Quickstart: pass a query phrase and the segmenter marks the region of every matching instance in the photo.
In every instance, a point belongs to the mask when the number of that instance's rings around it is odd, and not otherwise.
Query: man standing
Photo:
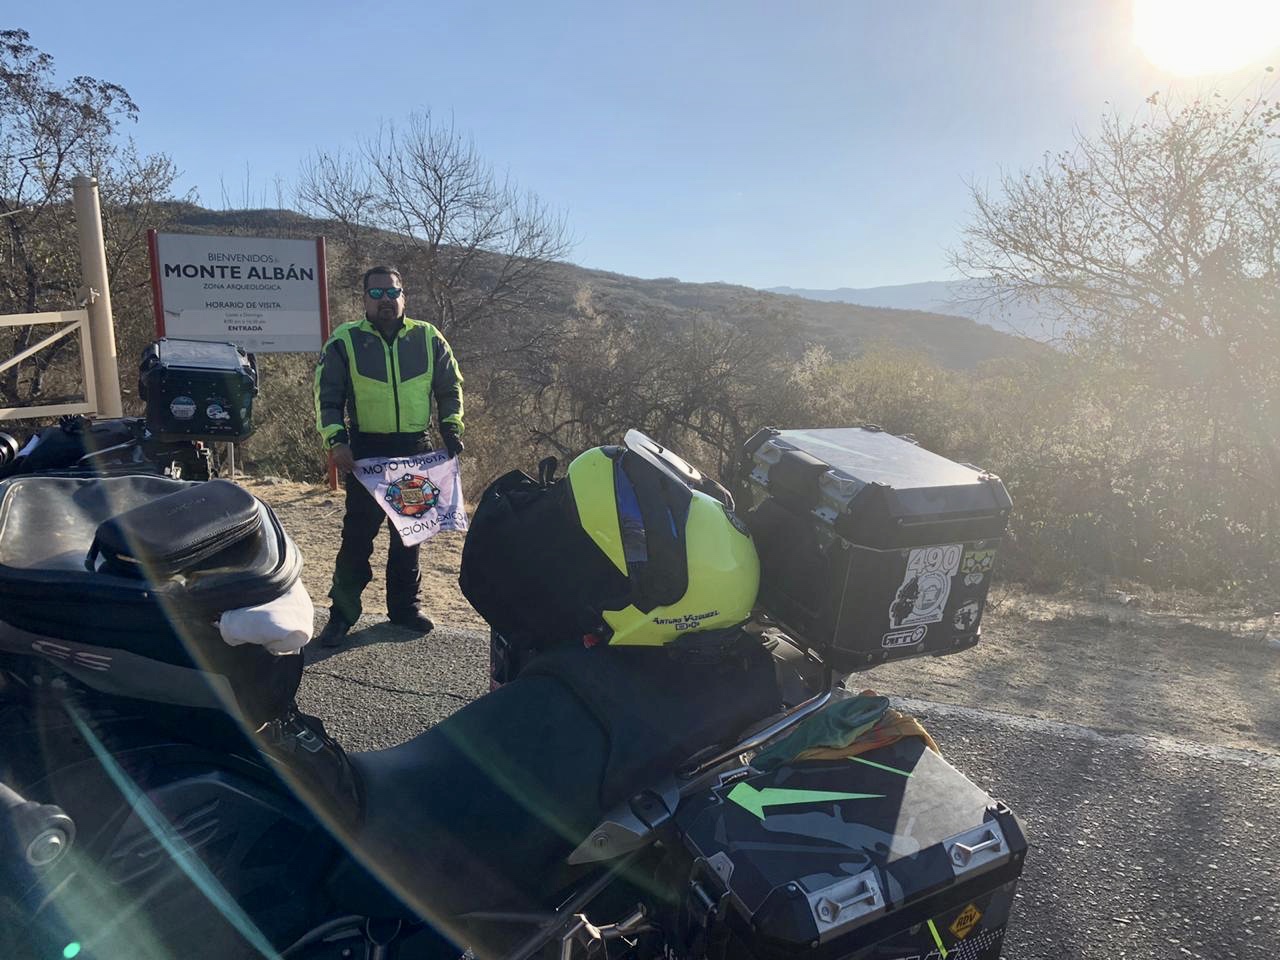
[[[455,458],[463,451],[463,379],[448,342],[432,324],[405,317],[405,297],[399,270],[381,265],[366,272],[363,277],[365,320],[341,325],[325,344],[315,378],[317,426],[335,468],[346,477],[346,500],[341,543],[330,593],[330,619],[318,639],[323,646],[339,646],[361,613],[360,595],[372,577],[370,562],[375,537],[385,520],[391,535],[386,574],[388,617],[392,623],[426,634],[435,624],[420,610],[419,546],[406,547],[379,504],[352,473],[355,459],[408,456],[431,451],[428,429],[434,404],[444,445]]]

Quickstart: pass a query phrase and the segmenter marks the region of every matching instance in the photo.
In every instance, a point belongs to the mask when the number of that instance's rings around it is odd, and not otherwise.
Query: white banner
[[[361,459],[355,462],[355,476],[366,488],[387,514],[405,545],[411,546],[425,541],[441,530],[466,531],[468,524],[463,498],[458,459],[442,450],[410,457]]]
[[[321,276],[317,241],[307,240],[168,234],[157,234],[153,274],[164,319],[165,336],[188,339],[233,342],[250,352],[319,352],[321,348]]]

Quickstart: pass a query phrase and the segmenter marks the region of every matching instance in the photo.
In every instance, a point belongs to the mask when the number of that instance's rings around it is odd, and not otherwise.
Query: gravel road
[[[1027,862],[1004,956],[1010,960],[1203,958],[1209,960],[1247,959],[1280,956],[1280,755],[1210,747],[1158,738],[1101,734],[1086,727],[904,699],[903,707],[921,718],[950,760],[990,793],[1008,803],[1021,818],[1033,848]]]
[[[1248,960],[1280,954],[1280,754],[1210,746],[1151,736],[1111,733],[1070,723],[903,697],[901,705],[921,718],[950,760],[994,796],[1006,801],[1020,815],[1032,844],[1004,956],[1009,960],[1201,958],[1205,960]],[[373,618],[357,626],[350,645],[334,653],[311,647],[301,700],[304,708],[321,716],[351,750],[377,749],[408,739],[486,690],[487,639],[479,630],[439,628],[425,641]],[[1213,710],[1213,704],[1187,703],[1186,709]]]

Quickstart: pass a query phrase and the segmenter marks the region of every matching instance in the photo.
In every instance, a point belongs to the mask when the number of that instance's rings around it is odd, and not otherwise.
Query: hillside
[[[1020,355],[1039,348],[1034,343],[964,318],[917,310],[892,309],[812,300],[723,283],[686,283],[674,278],[644,279],[565,263],[559,269],[558,283],[537,307],[537,311],[573,311],[582,291],[589,291],[593,310],[621,317],[710,318],[756,330],[765,325],[788,331],[794,338],[797,355],[811,344],[821,344],[839,356],[858,353],[869,343],[887,342],[922,354],[942,366],[963,370],[991,358]],[[325,235],[327,223],[287,210],[214,211],[184,204],[176,210],[174,231],[245,233],[293,237]],[[331,272],[331,298],[338,296],[338,281]],[[407,278],[412,311],[412,276]]]
[[[917,283],[866,288],[802,289],[783,286],[771,288],[766,292],[824,302],[837,302],[867,306],[929,312],[968,318],[998,330],[1042,341],[1052,340],[1055,335],[1054,318],[1050,312],[1033,304],[1018,304],[997,308],[983,301],[981,287],[971,282],[929,281]]]
[[[685,283],[673,278],[645,279],[566,265],[565,276],[573,284],[590,286],[597,306],[628,313],[650,310],[680,311],[692,315],[699,314],[737,324],[778,323],[794,327],[800,349],[803,341],[822,344],[837,354],[856,354],[869,343],[886,342],[918,352],[942,366],[962,370],[992,358],[1021,355],[1039,348],[1032,341],[993,329],[966,318],[914,310],[889,309],[779,295],[741,286],[719,283]]]

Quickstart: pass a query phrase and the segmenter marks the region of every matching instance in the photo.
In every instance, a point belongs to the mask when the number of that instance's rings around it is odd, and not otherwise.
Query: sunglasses
[[[377,300],[381,299],[385,296],[389,299],[396,299],[403,293],[402,288],[392,287],[382,288],[376,287],[366,289],[366,294],[373,299]]]

